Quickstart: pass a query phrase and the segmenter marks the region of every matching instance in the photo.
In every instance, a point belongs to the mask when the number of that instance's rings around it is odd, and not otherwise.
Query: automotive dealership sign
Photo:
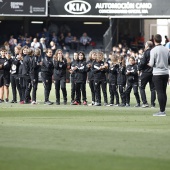
[[[47,16],[48,14],[48,10],[47,12],[48,6],[48,1],[46,0],[0,0],[0,15],[3,16]]]
[[[163,0],[159,1],[151,0],[131,0],[127,1],[123,0],[69,0],[71,1],[65,0],[50,0],[50,16],[69,17],[79,17],[83,16],[88,17],[138,17],[153,18],[157,18],[159,17],[164,18],[170,16],[169,0]]]

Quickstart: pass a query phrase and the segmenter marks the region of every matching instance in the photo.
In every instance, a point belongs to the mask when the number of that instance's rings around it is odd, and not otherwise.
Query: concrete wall
[[[155,19],[144,19],[144,36],[145,42],[150,39],[151,39],[151,36],[156,34],[157,32],[157,27],[153,25],[155,24],[156,25],[157,24],[157,20]]]

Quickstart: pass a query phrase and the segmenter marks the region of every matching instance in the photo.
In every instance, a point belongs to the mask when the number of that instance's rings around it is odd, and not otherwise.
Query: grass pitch
[[[38,94],[39,104],[34,106],[30,105],[10,104],[4,103],[0,105],[0,170],[113,170],[169,170],[170,168],[170,109],[170,101],[169,97],[166,111],[167,117],[154,117],[151,115],[159,110],[157,101],[157,107],[153,109],[149,108],[144,109],[131,107],[130,108],[108,107],[70,106],[69,103],[66,107],[62,104],[59,106],[54,105],[50,106],[43,105],[43,89],[42,84],[39,84]],[[50,100],[55,101],[54,88],[52,89]],[[136,105],[132,91],[131,100],[131,106]],[[87,96],[89,102],[91,100],[87,83]],[[70,95],[70,84],[67,84],[68,94],[68,98]],[[170,87],[168,86],[168,94],[170,91]],[[150,96],[148,95],[148,102]],[[148,90],[147,94],[150,94]]]

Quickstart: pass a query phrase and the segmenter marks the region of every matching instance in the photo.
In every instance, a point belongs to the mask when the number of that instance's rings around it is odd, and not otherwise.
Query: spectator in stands
[[[53,32],[52,35],[52,40],[57,46],[58,44],[58,39],[55,32]]]
[[[14,49],[17,45],[21,45],[22,44],[18,44],[17,39],[14,39],[13,45],[11,47],[11,53],[14,54]]]
[[[9,45],[12,46],[14,42],[14,38],[13,35],[10,36]]]
[[[81,37],[80,36],[80,41],[81,45],[85,47],[86,50],[87,47],[87,45],[88,47],[92,39],[88,36],[86,32],[85,31]]]
[[[52,50],[53,54],[54,55],[56,51],[57,47],[55,43],[52,41],[50,43],[50,49]]]
[[[166,45],[169,41],[168,37],[166,35],[165,37],[165,43]]]
[[[50,38],[50,34],[48,30],[46,29],[48,28],[43,28],[43,30],[42,34],[44,34],[45,42],[47,46],[49,43]],[[55,41],[55,43],[56,43],[56,42]]]
[[[7,53],[10,53],[11,52],[9,43],[6,41],[4,43],[4,47]]]
[[[72,48],[71,44],[73,40],[73,37],[69,31],[65,39],[65,43],[68,47],[69,45],[70,50]]]
[[[34,38],[32,44],[31,42],[31,47],[34,49],[40,48],[40,44],[37,39],[38,38]]]
[[[44,57],[46,52],[47,46],[46,48],[45,38],[40,38],[40,45],[41,53],[42,57]]]
[[[25,46],[31,47],[30,39],[28,38],[26,38],[25,43],[22,45]]]
[[[41,36],[40,37],[40,33],[36,32],[38,33],[36,33],[34,38],[38,39],[36,40],[39,41]]]
[[[62,49],[66,50],[65,43],[65,37],[63,33],[61,33],[58,39],[59,45],[60,45]]]
[[[79,47],[79,41],[76,36],[74,36],[72,41],[71,42],[71,49],[76,50],[77,51]]]

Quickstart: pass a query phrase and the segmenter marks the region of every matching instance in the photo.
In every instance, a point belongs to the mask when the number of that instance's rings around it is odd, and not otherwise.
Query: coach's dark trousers
[[[166,90],[169,77],[169,75],[153,75],[153,80],[157,94],[159,104],[160,108],[160,111],[162,112],[166,111],[165,110],[167,99],[167,97]]]
[[[139,84],[141,97],[143,104],[146,104],[147,102],[145,90],[147,83],[149,83],[151,94],[151,105],[155,105],[156,96],[155,87],[152,79],[153,75],[150,73],[142,73],[142,74],[139,79]]]

